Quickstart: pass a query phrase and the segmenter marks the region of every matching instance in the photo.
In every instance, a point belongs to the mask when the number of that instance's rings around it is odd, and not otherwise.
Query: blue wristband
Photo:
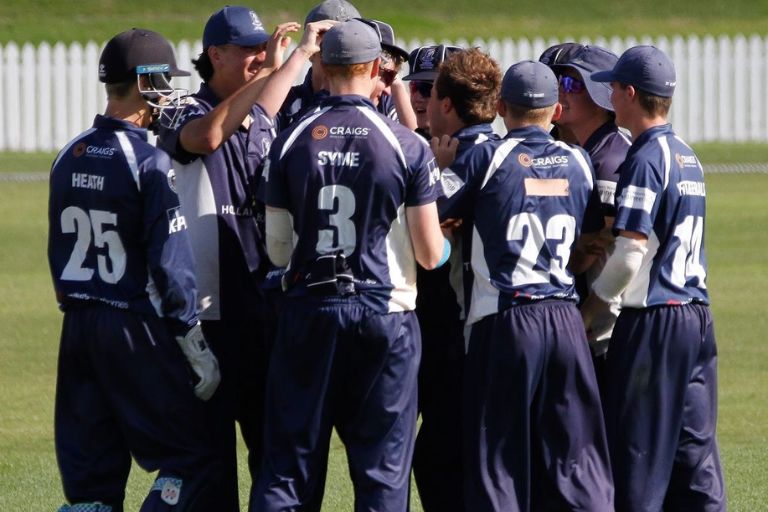
[[[443,252],[441,258],[437,264],[435,268],[439,268],[447,262],[451,253],[451,245],[448,239],[444,238],[444,243]]]

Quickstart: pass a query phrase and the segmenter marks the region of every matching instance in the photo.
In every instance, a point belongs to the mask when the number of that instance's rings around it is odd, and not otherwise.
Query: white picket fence
[[[677,88],[670,118],[677,133],[690,142],[709,141],[768,141],[768,101],[766,97],[768,78],[768,36],[724,36],[686,37],[583,39],[578,41],[605,47],[619,54],[629,47],[639,44],[654,44],[666,52],[676,64]],[[103,85],[98,82],[97,73],[101,45],[91,41],[84,45],[77,43],[69,45],[43,43],[39,45],[10,43],[0,47],[0,150],[28,151],[55,150],[89,126],[95,114],[103,111],[106,100]],[[555,39],[536,38],[532,40],[522,39],[459,40],[449,44],[480,47],[496,59],[504,70],[513,63],[526,59],[535,59],[548,47],[559,42]],[[193,77],[174,80],[177,85],[195,91],[199,81],[190,62],[201,51],[201,42],[182,41],[175,46],[179,67],[193,71]],[[436,42],[431,40],[412,40],[399,43],[409,49]]]

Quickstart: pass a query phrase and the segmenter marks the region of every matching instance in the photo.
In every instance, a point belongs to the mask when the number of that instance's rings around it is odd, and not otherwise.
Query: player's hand
[[[285,51],[288,47],[292,40],[288,33],[293,32],[298,32],[301,26],[298,22],[288,22],[277,25],[275,29],[267,43],[266,58],[263,67],[275,69],[279,68],[282,64]]]
[[[593,322],[595,318],[608,311],[610,307],[610,304],[602,300],[592,291],[580,308],[581,315],[583,320],[586,332],[589,333],[593,330]],[[592,336],[594,336],[599,333],[593,333]]]
[[[205,401],[209,400],[217,389],[221,379],[218,362],[215,356],[210,349],[203,335],[200,325],[198,324],[192,328],[182,337],[175,337],[192,369],[199,379],[194,388],[194,391],[197,397]]]
[[[459,140],[448,135],[444,135],[440,138],[434,137],[432,138],[430,144],[432,150],[435,156],[438,166],[441,170],[450,166],[455,159],[458,146]]]
[[[304,33],[300,42],[298,48],[310,56],[320,51],[320,43],[324,34],[339,22],[332,20],[320,20],[322,21],[313,22],[306,25]]]

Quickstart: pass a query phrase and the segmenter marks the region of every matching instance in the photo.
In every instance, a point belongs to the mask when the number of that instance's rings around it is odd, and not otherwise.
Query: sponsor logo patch
[[[332,138],[344,138],[348,137],[359,138],[366,138],[370,132],[370,128],[366,127],[352,126],[332,126],[329,131]]]
[[[167,174],[167,179],[169,187],[172,191],[176,193],[177,192],[176,187],[176,177],[175,172],[173,168],[170,168]]]
[[[679,167],[683,168],[688,166],[693,167],[698,167],[698,162],[697,158],[693,155],[682,155],[676,152],[675,159]]]
[[[181,213],[180,207],[176,207],[171,209],[167,210],[167,214],[169,225],[169,234],[173,234],[186,229],[187,228],[185,217]]]
[[[170,505],[175,505],[179,502],[181,488],[182,484],[182,480],[178,479],[166,478],[161,491],[161,499],[166,503]]]
[[[444,194],[446,198],[450,198],[464,186],[465,182],[453,172],[450,168],[447,168],[442,171],[440,179]]]
[[[116,151],[116,148],[107,146],[94,146],[90,145],[86,147],[85,152],[86,156],[89,157],[107,159],[111,159],[114,155]]]
[[[82,143],[76,144],[73,148],[72,153],[75,157],[79,157],[85,154],[87,145],[85,143],[81,142]]]
[[[323,125],[319,125],[312,129],[311,135],[313,139],[317,140],[321,140],[327,137],[329,132],[328,128]]]

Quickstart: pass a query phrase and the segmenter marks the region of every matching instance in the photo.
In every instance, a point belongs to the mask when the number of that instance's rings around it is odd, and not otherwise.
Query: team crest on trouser
[[[152,490],[159,490],[162,501],[170,505],[174,505],[178,504],[180,497],[181,489],[183,481],[181,479],[166,477],[161,477],[156,480],[153,486]]]

